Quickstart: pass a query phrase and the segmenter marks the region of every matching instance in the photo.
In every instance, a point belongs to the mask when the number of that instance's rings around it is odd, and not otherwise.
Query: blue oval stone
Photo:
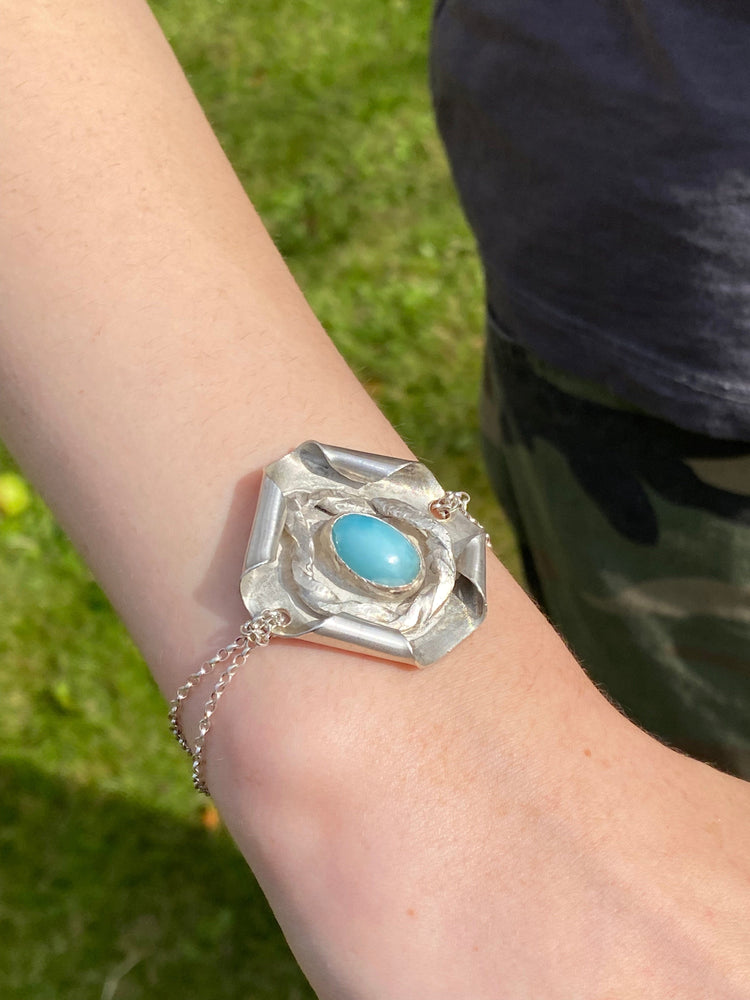
[[[387,522],[371,515],[353,513],[342,515],[335,520],[331,532],[332,541],[336,552],[343,562],[356,574],[370,582],[384,586],[401,587],[413,582],[419,574],[421,565],[419,553],[413,543],[400,531]]]

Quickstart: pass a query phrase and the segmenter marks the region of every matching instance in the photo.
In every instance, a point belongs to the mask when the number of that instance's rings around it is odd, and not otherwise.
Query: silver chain
[[[206,739],[211,727],[211,721],[219,701],[237,671],[245,662],[253,646],[266,646],[275,633],[290,623],[291,615],[285,608],[264,610],[241,626],[240,635],[202,663],[178,690],[169,707],[169,728],[181,746],[192,759],[192,780],[196,789],[206,795],[210,794],[204,777],[204,756]],[[185,734],[181,718],[182,705],[205,677],[213,674],[217,665],[227,663],[204,706],[204,713],[198,725],[198,735],[192,747]],[[479,522],[466,511],[471,495],[462,491],[449,491],[430,504],[430,510],[434,517],[440,520],[446,520],[459,511],[480,527]],[[489,537],[485,532],[487,544],[491,545]]]
[[[266,646],[275,631],[289,624],[291,616],[285,608],[265,610],[242,625],[239,636],[208,659],[185,681],[170,704],[169,715],[169,727],[179,744],[192,757],[192,780],[196,789],[206,795],[210,795],[204,776],[204,754],[206,738],[211,727],[211,720],[220,699],[237,671],[245,662],[253,646]],[[198,735],[192,747],[184,734],[181,718],[181,708],[193,689],[198,685],[204,677],[213,673],[219,663],[227,663],[204,706],[204,713],[198,725]]]
[[[463,491],[450,491],[445,493],[430,504],[430,510],[437,519],[443,520],[447,519],[453,514],[459,510],[468,516],[467,511],[467,506],[470,500],[470,495]]]
[[[453,514],[460,510],[472,523],[485,530],[479,521],[469,513],[467,508],[471,498],[469,493],[462,491],[448,491],[430,504],[430,510],[434,517],[440,520],[446,520]],[[492,546],[489,533],[485,532],[486,544],[491,550]]]

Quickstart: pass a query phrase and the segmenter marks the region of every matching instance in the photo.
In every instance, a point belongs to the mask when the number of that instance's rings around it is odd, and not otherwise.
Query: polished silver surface
[[[486,533],[466,511],[467,493],[446,493],[430,471],[419,462],[355,451],[309,441],[266,468],[240,584],[242,598],[252,618],[269,608],[286,608],[291,619],[277,634],[301,638],[424,666],[440,658],[477,627],[486,614],[485,575]],[[345,568],[332,556],[328,533],[332,519],[350,512],[369,514],[388,522],[409,537],[419,551],[423,569],[412,587],[375,587]]]

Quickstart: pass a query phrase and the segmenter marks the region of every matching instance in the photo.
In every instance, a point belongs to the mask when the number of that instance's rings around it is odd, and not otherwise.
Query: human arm
[[[547,996],[612,995],[724,995],[748,973],[741,915],[748,905],[747,787],[665,750],[624,721],[590,685],[545,622],[497,564],[490,561],[490,620],[444,662],[416,676],[367,658],[281,641],[255,655],[222,704],[212,736],[210,784],[238,843],[262,881],[308,974],[323,996]],[[406,457],[408,451],[360,388],[317,324],[258,222],[145,6],[103,4],[29,5],[5,17],[2,96],[9,137],[3,144],[2,434],[46,496],[112,598],[168,697],[200,659],[235,634],[242,611],[236,594],[238,562],[252,515],[260,467],[307,437]]]

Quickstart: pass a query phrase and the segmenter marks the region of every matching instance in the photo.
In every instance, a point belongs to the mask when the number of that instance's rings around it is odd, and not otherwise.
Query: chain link
[[[430,510],[434,517],[440,520],[446,520],[454,513],[459,510],[466,514],[467,512],[467,506],[470,500],[470,495],[463,491],[450,491],[445,493],[430,504]]]
[[[204,752],[206,739],[211,727],[211,720],[220,699],[237,671],[245,662],[253,646],[266,646],[275,632],[289,624],[291,616],[285,608],[264,610],[242,625],[239,636],[201,664],[179,689],[169,708],[169,727],[179,744],[192,757],[192,777],[195,788],[206,796],[210,794],[204,777]],[[181,717],[181,709],[193,689],[197,687],[205,677],[212,674],[218,664],[229,663],[220,675],[204,707],[204,713],[198,725],[198,735],[192,747],[184,732]]]
[[[430,503],[430,512],[439,520],[446,520],[459,510],[471,521],[485,532],[486,545],[491,549],[492,545],[490,537],[478,520],[469,513],[467,508],[471,498],[469,493],[462,491],[449,491]]]

